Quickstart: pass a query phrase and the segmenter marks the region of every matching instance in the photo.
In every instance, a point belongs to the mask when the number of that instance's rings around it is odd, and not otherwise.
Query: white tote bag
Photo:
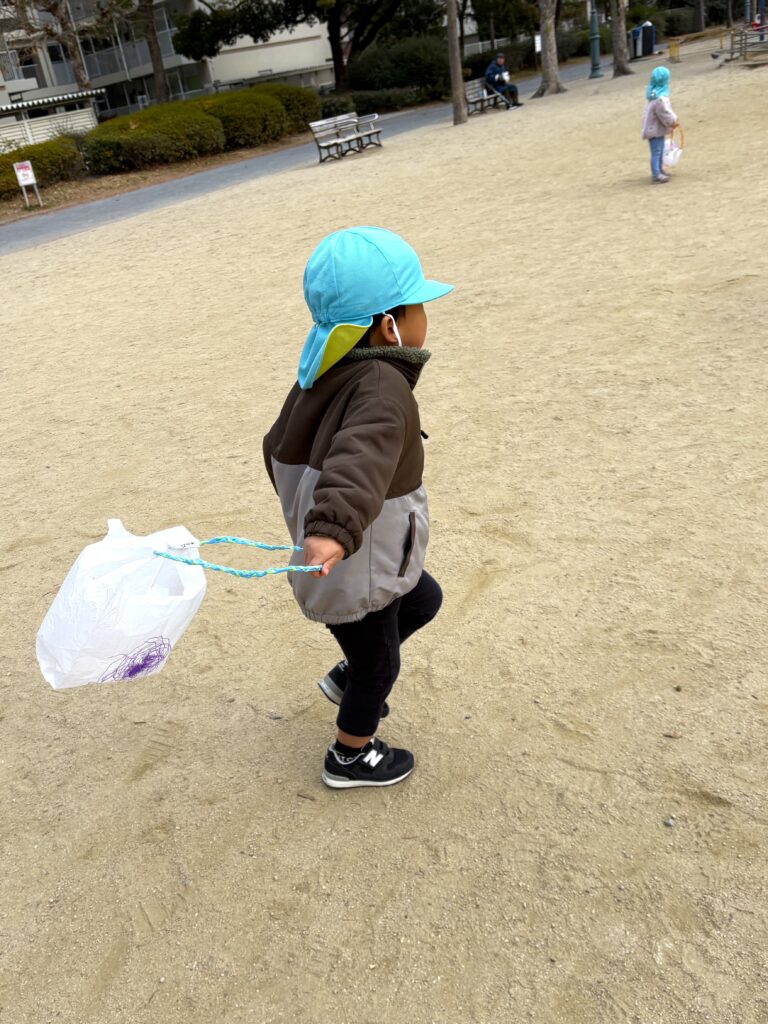
[[[55,690],[94,683],[133,679],[158,672],[193,618],[206,592],[205,570],[156,556],[155,550],[182,550],[185,556],[198,558],[198,542],[186,528],[178,526],[143,537],[130,534],[118,519],[110,519],[106,538],[83,549],[66,577],[37,634],[36,652],[43,675]]]
[[[665,137],[663,156],[662,162],[663,166],[670,168],[677,166],[683,152],[684,142],[684,136],[682,132],[682,128],[678,127]],[[675,137],[676,130],[679,134],[679,143]]]

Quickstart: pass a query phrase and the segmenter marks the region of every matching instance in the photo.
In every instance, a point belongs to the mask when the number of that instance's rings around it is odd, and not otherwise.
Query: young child
[[[453,286],[425,279],[416,253],[397,235],[382,228],[358,227],[329,234],[315,249],[304,272],[304,295],[314,321],[300,357],[297,379],[264,443],[264,459],[294,543],[304,548],[296,563],[322,566],[321,572],[289,576],[296,600],[306,617],[324,623],[336,639],[345,657],[318,683],[326,697],[339,706],[337,739],[327,750],[322,778],[329,787],[388,786],[402,781],[414,768],[414,757],[408,750],[391,748],[375,735],[380,720],[390,712],[386,700],[399,673],[401,643],[436,616],[442,601],[441,588],[423,568],[429,530],[427,501],[422,479],[424,456],[418,406],[412,393],[430,353],[423,349],[428,325],[423,304],[447,294]]]
[[[665,135],[672,129],[678,126],[678,119],[671,107],[669,97],[669,86],[670,72],[666,67],[660,66],[653,69],[646,92],[646,104],[642,124],[642,138],[649,140],[651,159],[651,175],[653,183],[665,183],[669,181],[669,176],[663,172],[662,165]]]

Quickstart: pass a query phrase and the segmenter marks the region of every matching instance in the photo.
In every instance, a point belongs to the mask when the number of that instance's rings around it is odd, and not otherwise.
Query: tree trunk
[[[91,88],[91,83],[81,53],[78,39],[74,32],[68,31],[63,25],[59,40],[62,46],[72,67],[78,87],[83,90],[87,90]]]
[[[703,32],[706,27],[706,11],[705,0],[697,0],[696,9],[696,32]]]
[[[565,88],[560,81],[559,74],[555,20],[556,0],[539,0],[539,5],[541,17],[541,41],[542,81],[533,98],[538,98],[546,95],[566,92]]]
[[[155,99],[159,104],[169,101],[169,88],[154,17],[154,7],[153,0],[139,0],[137,10],[147,41],[153,72]]]
[[[726,24],[728,28],[733,28],[733,5],[732,0],[727,0],[726,15]]]
[[[87,70],[85,66],[75,24],[68,4],[62,1],[57,6],[55,10],[50,12],[54,14],[59,24],[59,30],[58,39],[62,46],[72,67],[78,87],[85,90],[90,89],[91,84]]]
[[[453,109],[453,125],[464,124],[467,120],[467,113],[463,82],[462,65],[459,44],[459,30],[457,6],[457,0],[447,0],[446,10],[447,18],[448,49]]]
[[[460,55],[463,62],[465,44],[465,23],[464,25],[469,0],[460,0],[458,7],[459,39],[460,49]]]
[[[329,10],[328,15],[327,28],[333,63],[336,92],[343,92],[348,88],[346,63],[345,65],[341,35],[341,20],[338,5],[334,4]]]
[[[610,7],[612,38],[613,66],[613,77],[618,77],[634,73],[630,66],[627,44],[626,15],[625,15],[624,0],[610,0]]]

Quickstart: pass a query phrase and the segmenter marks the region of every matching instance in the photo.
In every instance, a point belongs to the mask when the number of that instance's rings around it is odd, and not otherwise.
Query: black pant
[[[349,665],[349,676],[337,719],[337,728],[349,734],[362,737],[374,734],[378,725],[383,703],[390,692],[400,670],[400,644],[435,617],[442,603],[442,591],[437,582],[424,570],[415,588],[380,611],[370,613],[357,622],[328,626],[340,646]]]
[[[505,100],[513,105],[517,104],[519,95],[517,87],[514,84],[510,83],[502,86],[494,86],[495,91],[502,95]]]

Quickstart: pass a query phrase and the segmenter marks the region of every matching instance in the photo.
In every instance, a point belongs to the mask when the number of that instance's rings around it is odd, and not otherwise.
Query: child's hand
[[[337,563],[344,559],[345,551],[341,544],[331,538],[319,536],[309,536],[304,539],[303,549],[305,565],[318,565],[322,563],[322,571],[309,574],[314,577],[327,576]]]

